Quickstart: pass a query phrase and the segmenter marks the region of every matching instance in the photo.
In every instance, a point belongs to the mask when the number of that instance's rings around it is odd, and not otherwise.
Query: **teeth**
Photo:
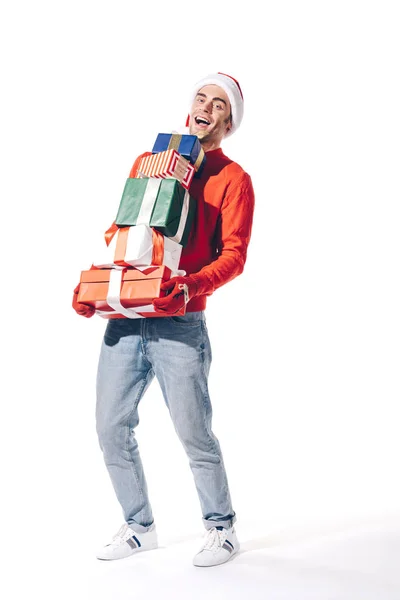
[[[197,117],[196,120],[196,121],[199,125],[199,123],[204,123],[208,125],[210,124],[209,121],[208,121],[205,119]]]

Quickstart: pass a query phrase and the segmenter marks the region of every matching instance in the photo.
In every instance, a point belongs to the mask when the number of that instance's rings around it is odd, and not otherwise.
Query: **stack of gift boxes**
[[[152,300],[165,295],[160,288],[162,283],[175,276],[185,274],[179,267],[182,250],[187,243],[195,213],[195,200],[190,194],[190,188],[193,177],[200,175],[205,163],[205,154],[197,137],[192,135],[166,134],[160,133],[157,137],[150,156],[142,157],[135,178],[127,178],[115,221],[105,233],[105,244],[90,269],[81,272],[78,301],[93,306],[97,314],[105,318],[137,318],[162,316],[154,311]],[[185,314],[185,306],[177,315]]]

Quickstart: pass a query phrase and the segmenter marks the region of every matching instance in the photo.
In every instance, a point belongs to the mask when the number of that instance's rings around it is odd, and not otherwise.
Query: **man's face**
[[[230,119],[231,109],[229,100],[227,95],[223,89],[216,85],[207,85],[199,90],[192,105],[190,113],[189,129],[190,135],[198,135],[202,144],[210,149],[219,147],[221,141],[231,126]]]

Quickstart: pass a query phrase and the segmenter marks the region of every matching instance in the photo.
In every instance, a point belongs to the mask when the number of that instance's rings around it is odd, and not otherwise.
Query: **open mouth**
[[[198,126],[202,127],[206,127],[211,124],[210,123],[208,120],[202,117],[197,117],[199,116],[195,117],[195,121]]]

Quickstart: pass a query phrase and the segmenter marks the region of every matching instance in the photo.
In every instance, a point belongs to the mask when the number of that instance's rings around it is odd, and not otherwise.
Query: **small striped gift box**
[[[195,172],[194,166],[174,149],[170,149],[156,154],[142,158],[138,167],[138,178],[144,177],[167,178],[176,178],[187,191],[188,191]]]

